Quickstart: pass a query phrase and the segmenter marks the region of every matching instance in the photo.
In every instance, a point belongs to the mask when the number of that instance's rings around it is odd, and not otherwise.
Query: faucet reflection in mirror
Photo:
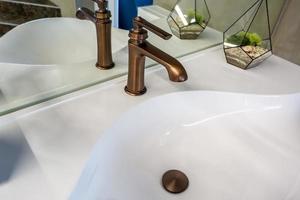
[[[101,69],[111,69],[114,65],[112,58],[111,36],[111,26],[112,22],[110,18],[111,18],[111,13],[107,8],[109,3],[105,0],[91,0],[98,4],[99,9],[95,11],[95,13],[88,9],[83,7],[84,8],[79,8],[76,14],[77,18],[82,19],[88,19],[93,22],[95,23],[96,27],[97,36],[98,58],[96,65],[96,67],[100,68]]]
[[[124,90],[129,94],[135,96],[141,95],[146,92],[146,88],[144,85],[145,61],[145,58],[148,57],[154,60],[165,67],[168,73],[170,80],[176,82],[181,82],[186,81],[188,77],[186,72],[184,68],[180,62],[176,59],[147,42],[148,34],[147,30],[143,29],[145,28],[149,30],[165,40],[170,39],[172,35],[155,26],[147,21],[141,17],[136,17],[133,21],[133,29],[130,30],[129,36],[130,38],[128,43],[129,55],[129,65],[127,85]]]

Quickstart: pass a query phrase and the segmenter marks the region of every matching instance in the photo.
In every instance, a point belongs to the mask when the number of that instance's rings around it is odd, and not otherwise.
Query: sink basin
[[[33,21],[20,25],[5,35],[0,40],[0,63],[28,64],[33,65],[44,65],[67,64],[77,63],[92,60],[96,60],[97,54],[97,43],[95,26],[92,22],[85,20],[81,20],[74,18],[46,18]],[[120,29],[112,28],[112,51],[115,52],[127,45],[127,36],[128,32]]]
[[[154,98],[135,107],[118,119],[111,128],[106,131],[96,146],[70,199],[103,200],[239,200],[295,200],[300,198],[300,94],[277,96],[267,96],[201,91],[191,91],[193,92],[174,93]],[[161,179],[163,174],[170,169],[180,170],[189,178],[189,188],[180,194],[171,194],[162,187]]]

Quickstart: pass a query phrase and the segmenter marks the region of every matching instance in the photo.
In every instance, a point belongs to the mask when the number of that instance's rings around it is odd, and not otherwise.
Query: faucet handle
[[[94,2],[98,5],[100,11],[106,11],[108,7],[108,1],[106,0],[91,0]]]
[[[173,36],[160,28],[149,22],[143,18],[139,16],[133,19],[133,28],[135,31],[139,31],[143,28],[145,28],[162,38],[162,39],[167,40],[171,38]]]

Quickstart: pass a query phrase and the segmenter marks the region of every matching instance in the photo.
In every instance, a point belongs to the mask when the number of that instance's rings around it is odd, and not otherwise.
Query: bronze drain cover
[[[170,170],[165,173],[164,174],[162,178],[162,183],[165,190],[171,193],[172,193],[176,194],[184,192],[188,187],[189,183],[189,181],[187,177],[183,172],[176,170]]]

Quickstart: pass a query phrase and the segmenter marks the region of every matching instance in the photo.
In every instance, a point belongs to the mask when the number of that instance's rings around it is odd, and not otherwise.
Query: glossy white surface
[[[170,11],[157,5],[149,5],[151,6],[146,6],[138,7],[138,15],[141,16],[148,21],[154,21],[160,19],[166,19],[170,13]]]
[[[94,60],[97,56],[97,46],[96,29],[94,24],[87,20],[81,20],[74,18],[44,18],[46,19],[41,19],[22,24],[0,38],[0,63],[9,63],[35,65],[45,65],[68,64],[83,62]],[[127,31],[119,29],[112,28],[112,50],[114,53],[127,45],[127,36],[126,38]]]
[[[19,200],[23,199],[34,200],[51,200],[59,198],[56,194],[53,188],[49,183],[40,165],[38,160],[32,150],[22,130],[17,123],[11,123],[4,126],[1,121],[0,136],[0,200]]]
[[[210,90],[239,93],[269,94],[276,95],[300,93],[300,67],[276,56],[272,56],[258,67],[245,71],[226,64],[221,46],[181,58],[180,60],[186,68],[189,78],[188,82],[178,83],[169,82],[166,70],[162,67],[158,66],[146,70],[145,80],[148,91],[143,97],[132,97],[123,92],[127,77],[125,76],[49,101],[40,104],[5,116],[0,117],[0,134],[5,132],[10,123],[16,123],[21,131],[37,161],[31,171],[26,171],[22,174],[17,174],[5,183],[6,187],[0,187],[0,199],[5,199],[2,194],[18,194],[26,199],[31,200],[34,195],[56,196],[55,200],[64,200],[68,198],[76,184],[93,148],[106,130],[125,112],[148,99],[162,95],[179,91]],[[32,184],[36,184],[37,179],[42,180],[46,179],[47,184],[38,184],[46,190],[39,189],[35,194],[19,188]],[[31,175],[38,173],[37,169],[41,169],[42,173],[35,179]],[[300,187],[299,183],[295,187],[296,189]],[[285,140],[278,140],[284,144]]]
[[[299,188],[294,188],[300,182],[300,123],[300,94],[285,96],[263,96],[239,94],[199,91],[194,92],[174,93],[149,100],[135,107],[121,117],[106,131],[94,150],[71,198],[75,200],[87,199],[92,200],[102,199],[129,200],[177,199],[184,200],[244,199],[267,200],[300,199]],[[167,193],[161,185],[161,178],[165,171],[176,169],[183,171],[188,177],[190,181],[188,190],[178,195]]]

